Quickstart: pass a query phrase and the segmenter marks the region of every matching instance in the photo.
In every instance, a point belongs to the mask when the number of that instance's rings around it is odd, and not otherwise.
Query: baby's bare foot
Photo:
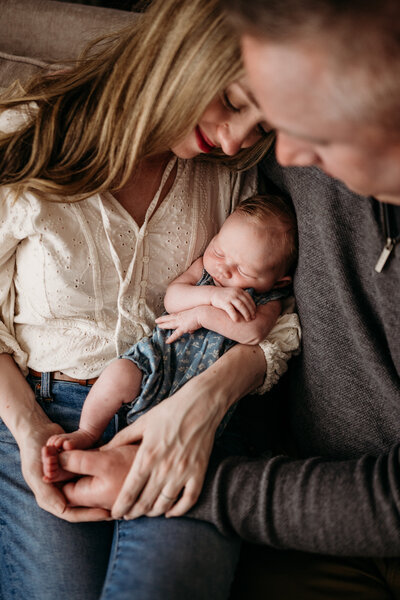
[[[59,452],[55,446],[44,446],[42,449],[42,456],[43,478],[44,482],[52,483],[62,481],[66,481],[71,479],[76,476],[72,473],[61,468],[58,458]]]
[[[76,430],[76,431],[69,433],[54,435],[49,438],[46,445],[55,447],[57,449],[69,450],[76,449],[86,449],[92,447],[96,441],[93,435],[86,431],[81,429]]]

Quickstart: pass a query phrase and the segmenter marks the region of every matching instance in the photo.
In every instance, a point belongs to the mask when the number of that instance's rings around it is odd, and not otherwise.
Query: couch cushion
[[[106,8],[59,2],[55,0],[0,0],[0,87],[6,87],[16,79],[24,80],[34,74],[48,68],[48,62],[54,62],[60,66],[65,61],[76,58],[86,44],[92,39],[123,27],[136,17],[135,13]]]

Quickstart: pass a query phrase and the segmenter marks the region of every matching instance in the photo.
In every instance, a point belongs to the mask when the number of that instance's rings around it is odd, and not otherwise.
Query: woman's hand
[[[48,421],[47,423],[43,423],[28,435],[19,443],[22,469],[23,476],[26,482],[31,489],[35,497],[37,504],[43,509],[58,517],[71,522],[92,521],[104,520],[110,516],[108,510],[98,509],[74,508],[68,506],[67,500],[62,492],[57,485],[44,482],[41,455],[41,451],[50,436],[57,433],[63,433],[63,429],[57,424]]]
[[[135,460],[132,465],[112,510],[112,517],[133,519],[143,515],[156,516],[166,513],[168,517],[182,515],[194,505],[200,493],[214,440],[215,431],[225,412],[215,400],[216,394],[211,392],[202,375],[190,381],[174,395],[162,402],[116,435],[101,451],[131,443],[140,442]]]

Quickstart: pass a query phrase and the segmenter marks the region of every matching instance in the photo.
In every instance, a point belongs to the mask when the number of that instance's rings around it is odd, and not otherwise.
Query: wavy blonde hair
[[[124,185],[142,159],[169,150],[171,143],[184,138],[194,127],[210,102],[232,82],[243,74],[238,37],[232,31],[219,7],[219,0],[154,0],[146,12],[125,29],[97,40],[88,46],[79,59],[65,71],[42,75],[31,80],[24,90],[16,85],[0,102],[0,110],[22,106],[30,112],[28,122],[16,131],[0,136],[0,183],[15,189],[29,189],[50,200],[77,201],[101,191],[118,189]],[[264,155],[272,141],[268,136],[251,148],[242,151],[231,160],[217,152],[213,156],[238,169],[248,168]]]

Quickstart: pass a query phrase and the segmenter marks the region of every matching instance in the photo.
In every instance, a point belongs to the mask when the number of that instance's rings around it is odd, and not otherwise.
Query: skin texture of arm
[[[34,494],[38,505],[45,510],[59,517],[72,522],[77,521],[103,520],[108,517],[108,511],[101,509],[84,509],[68,507],[65,498],[59,489],[42,481],[41,449],[52,434],[63,433],[62,428],[48,419],[36,401],[33,392],[10,355],[6,354],[0,354],[0,416],[14,437],[20,449],[23,476]]]
[[[171,516],[182,515],[195,503],[200,493],[214,440],[215,431],[229,407],[240,398],[255,389],[261,384],[265,374],[265,358],[259,347],[239,345],[231,349],[206,371],[191,380],[175,394],[158,405],[116,435],[110,443],[102,447],[101,452],[90,453],[86,465],[89,478],[83,485],[87,488],[81,498],[79,490],[71,483],[65,493],[76,505],[99,506],[99,495],[87,493],[94,474],[101,471],[102,455],[111,450],[131,444],[140,443],[136,457],[112,508],[112,517],[136,518],[143,515],[155,516],[167,513]],[[71,471],[76,450],[62,454],[62,467]],[[111,470],[106,475],[110,483],[115,480],[115,490],[119,489],[118,484],[122,474]],[[183,489],[182,495],[176,503],[167,500],[161,493],[175,499]]]
[[[174,313],[201,306],[211,305],[215,307],[226,311],[233,321],[238,321],[242,316],[247,322],[255,317],[256,308],[253,300],[249,294],[243,289],[236,287],[196,286],[196,284],[199,280],[203,271],[203,261],[200,256],[191,266],[187,271],[177,278],[168,286],[164,301],[165,307],[168,313]]]
[[[213,522],[225,535],[238,534],[243,540],[280,549],[289,549],[342,556],[398,556],[400,552],[400,494],[398,482],[400,445],[395,445],[388,453],[377,456],[366,455],[358,459],[343,461],[332,461],[320,458],[297,460],[282,456],[252,460],[236,457],[226,459],[211,468],[199,501],[187,516]]]
[[[245,344],[256,345],[265,339],[275,323],[281,311],[281,301],[273,301],[257,307],[255,318],[250,321],[246,321],[242,316],[239,320],[233,321],[225,311],[211,306],[200,306],[173,314],[160,317],[156,321],[159,327],[166,329],[175,329],[173,333],[166,342],[171,343],[186,333],[190,333],[202,327],[220,334],[239,343]]]

